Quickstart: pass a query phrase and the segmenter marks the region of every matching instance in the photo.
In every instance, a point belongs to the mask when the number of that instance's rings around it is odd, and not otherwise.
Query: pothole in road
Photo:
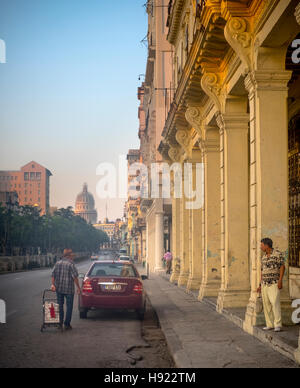
[[[175,368],[175,364],[168,348],[166,340],[159,324],[158,318],[148,298],[147,301],[147,306],[144,320],[142,323],[142,336],[147,345],[143,346],[132,347],[127,350],[127,353],[129,358],[129,362],[132,366],[150,368]]]

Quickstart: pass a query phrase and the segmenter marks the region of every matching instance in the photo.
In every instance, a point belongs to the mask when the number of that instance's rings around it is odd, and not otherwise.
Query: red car
[[[79,297],[79,311],[81,319],[86,319],[89,310],[106,309],[118,309],[135,310],[141,320],[144,318],[146,302],[145,293],[142,281],[148,278],[145,276],[140,276],[135,266],[129,262],[105,261],[98,261],[93,264],[89,270],[83,281],[81,293]]]

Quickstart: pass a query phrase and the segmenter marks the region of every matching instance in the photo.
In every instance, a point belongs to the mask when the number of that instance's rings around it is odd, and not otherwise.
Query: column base
[[[189,278],[187,284],[187,290],[192,291],[199,290],[201,285],[201,279],[199,278]]]
[[[261,326],[265,325],[265,319],[264,312],[258,312],[258,300],[257,296],[252,296],[247,307],[244,324],[244,329],[248,334],[253,334],[253,328],[256,326]],[[296,325],[292,322],[292,314],[294,310],[292,308],[292,301],[286,300],[281,301],[282,315],[282,320],[283,326],[292,326]]]
[[[250,294],[250,290],[220,290],[218,297],[217,307],[217,311],[221,313],[223,309],[230,308],[238,308],[247,307],[247,306],[249,302]]]
[[[299,333],[299,343],[298,348],[295,352],[295,359],[298,364],[300,364],[300,331]]]
[[[178,281],[180,274],[178,273],[172,273],[170,280],[170,282],[174,284],[174,283],[178,283]]]
[[[253,335],[254,330],[253,330],[255,326],[260,326],[265,325],[265,321],[264,314],[263,312],[258,312],[258,299],[255,295],[251,297],[247,307],[244,324],[243,327],[246,332],[252,335]]]
[[[200,285],[199,295],[198,300],[201,301],[205,298],[208,297],[214,297],[214,298],[218,296],[220,288],[220,283],[210,283],[208,284],[204,284]]]
[[[189,274],[185,273],[186,274],[180,274],[178,281],[178,286],[182,287],[186,286],[188,282]]]
[[[295,353],[294,356],[296,361],[300,366],[300,347]]]
[[[295,326],[295,324],[292,320],[292,315],[294,311],[294,310],[292,307],[292,300],[283,300],[281,301],[282,315],[282,320],[283,326]]]

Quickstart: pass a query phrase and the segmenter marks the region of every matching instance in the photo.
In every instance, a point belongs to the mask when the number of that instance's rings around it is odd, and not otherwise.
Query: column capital
[[[288,83],[290,80],[292,75],[292,71],[282,70],[283,71],[277,70],[258,70],[249,73],[245,79],[245,86],[247,90],[250,94],[255,92],[259,90],[264,91],[288,91]]]
[[[300,3],[299,3],[295,10],[295,16],[298,24],[300,25]]]
[[[205,129],[205,137],[201,143],[201,147],[203,154],[218,152],[220,152],[220,137],[219,128],[216,126],[206,126]]]
[[[229,113],[227,114],[219,114],[217,117],[217,123],[220,129],[221,134],[226,131],[227,132],[234,130],[237,131],[248,131],[249,127],[249,122],[250,118],[248,113]]]

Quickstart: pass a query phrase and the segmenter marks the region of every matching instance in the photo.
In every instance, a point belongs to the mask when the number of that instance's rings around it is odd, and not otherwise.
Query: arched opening
[[[287,51],[286,64],[286,69],[293,72],[289,86],[289,127],[288,131],[289,157],[289,263],[290,267],[300,268],[300,63],[296,63],[291,59],[294,49],[291,44]],[[300,39],[300,35],[299,33],[295,39]]]

